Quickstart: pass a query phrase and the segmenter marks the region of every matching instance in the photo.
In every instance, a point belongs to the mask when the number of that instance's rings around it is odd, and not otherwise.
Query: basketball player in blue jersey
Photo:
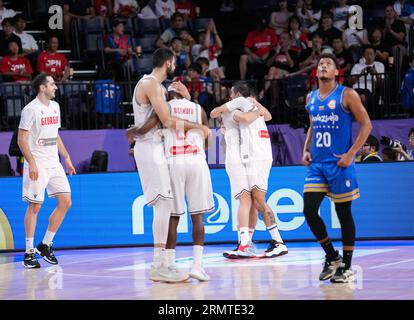
[[[303,154],[303,163],[308,167],[305,179],[304,190],[304,215],[311,230],[326,254],[325,262],[323,270],[319,277],[321,281],[329,279],[335,283],[352,282],[354,278],[351,263],[355,239],[355,226],[351,211],[352,201],[360,197],[356,176],[354,162],[355,155],[363,145],[369,135],[372,128],[371,122],[358,94],[352,89],[340,85],[335,81],[338,74],[338,67],[334,54],[322,54],[318,62],[317,75],[320,89],[312,91],[307,97],[306,108],[310,116],[310,125],[304,147]],[[326,194],[330,197],[334,203],[342,231],[343,257],[335,250],[327,233],[325,225],[318,213],[320,205]],[[359,133],[354,143],[352,143],[352,122],[354,118],[360,125]]]

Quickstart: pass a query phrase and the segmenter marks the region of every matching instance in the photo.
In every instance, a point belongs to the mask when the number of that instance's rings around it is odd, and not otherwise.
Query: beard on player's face
[[[173,65],[173,64],[172,62],[169,66],[167,65],[166,75],[168,80],[172,80],[174,78],[174,74],[175,68]]]

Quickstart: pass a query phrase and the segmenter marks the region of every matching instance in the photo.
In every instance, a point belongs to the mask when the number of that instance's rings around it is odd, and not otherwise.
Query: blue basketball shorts
[[[304,193],[309,192],[326,192],[333,202],[338,203],[351,201],[360,197],[355,168],[355,164],[345,168],[339,167],[336,162],[328,162],[324,163],[320,162],[321,163],[311,163],[307,169],[304,187]]]

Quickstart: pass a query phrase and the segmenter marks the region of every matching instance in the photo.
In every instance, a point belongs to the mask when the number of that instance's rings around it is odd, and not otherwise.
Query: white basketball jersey
[[[269,133],[263,117],[260,117],[250,124],[239,123],[240,135],[240,155],[242,162],[246,163],[247,162],[257,160],[273,160],[272,151]],[[246,98],[242,97],[239,97],[226,103],[226,105],[230,111],[230,114],[233,120],[234,112],[250,112],[258,109]]]
[[[165,130],[164,131],[164,137],[165,153],[168,158],[183,156],[199,156],[203,159],[205,158],[204,145],[204,139],[198,130],[192,130],[185,132],[183,128],[170,128]],[[174,99],[169,101],[170,112],[172,116],[195,123],[202,124],[201,113],[201,106],[186,99]]]
[[[38,168],[53,168],[58,167],[60,163],[58,153],[57,141],[58,135],[58,130],[60,127],[60,109],[58,103],[54,101],[50,101],[48,106],[44,105],[37,97],[22,109],[19,128],[26,130],[29,132],[28,142],[30,150],[34,158]],[[27,163],[25,159],[25,164],[27,167]]]
[[[272,161],[273,159],[270,137],[268,130],[263,117],[260,117],[254,121],[250,125],[240,124],[240,131],[242,143],[241,144],[241,157],[243,162],[256,161],[268,160]]]
[[[133,105],[134,119],[134,123],[136,127],[141,128],[148,120],[155,111],[154,111],[153,107],[149,104],[141,104],[137,102],[135,97],[136,91],[141,81],[145,79],[152,78],[156,77],[149,75],[144,75],[142,79],[136,85],[134,90],[132,103]],[[160,125],[157,125],[144,135],[136,137],[136,140],[144,140],[148,139],[153,138],[154,134],[160,127]]]

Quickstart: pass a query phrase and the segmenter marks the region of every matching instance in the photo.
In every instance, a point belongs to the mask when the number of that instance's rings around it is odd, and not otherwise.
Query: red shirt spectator
[[[37,71],[45,73],[50,75],[57,81],[66,80],[67,76],[64,72],[68,70],[69,66],[68,62],[66,58],[63,54],[57,52],[58,44],[58,39],[55,37],[51,37],[49,41],[49,46],[48,50],[44,51],[38,56],[37,61]]]
[[[249,32],[245,41],[244,46],[250,49],[253,53],[259,57],[263,57],[271,51],[273,47],[275,47],[278,41],[278,39],[274,31],[268,28],[260,32],[257,30]]]
[[[59,79],[63,77],[63,73],[64,69],[68,66],[68,62],[66,58],[63,54],[59,53],[49,53],[48,51],[44,51],[38,56],[37,63],[37,71],[40,72],[46,73],[50,75],[55,78]]]
[[[24,73],[31,74],[33,73],[30,63],[28,59],[24,57],[18,56],[14,58],[11,56],[6,56],[1,60],[0,65],[0,72],[3,73],[16,73],[16,75],[11,75],[14,80],[17,81],[26,81],[30,80],[28,77],[22,76],[21,77],[20,73]]]
[[[187,16],[193,19],[196,17],[196,13],[194,4],[190,1],[189,1],[183,0],[185,1],[175,1],[176,12],[179,12],[185,16]]]

